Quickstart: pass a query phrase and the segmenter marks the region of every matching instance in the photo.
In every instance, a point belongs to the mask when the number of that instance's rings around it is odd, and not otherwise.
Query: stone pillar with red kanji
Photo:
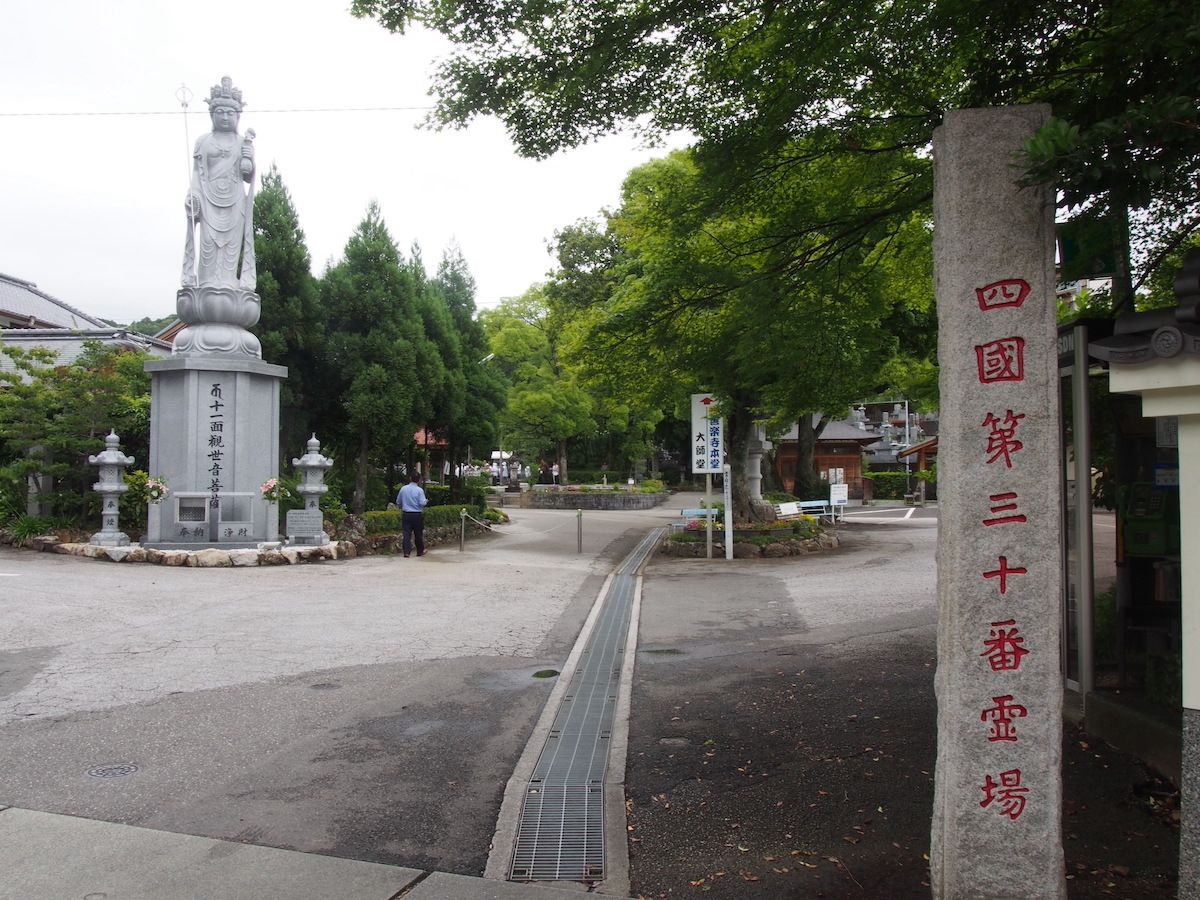
[[[1060,517],[1061,501],[1059,412],[1056,345],[1053,196],[1051,188],[1022,186],[1017,155],[1026,139],[1050,116],[1045,106],[950,111],[934,137],[935,280],[938,309],[941,412],[939,432],[939,507],[938,747],[931,843],[931,883],[934,898],[1065,898],[1061,826]]]

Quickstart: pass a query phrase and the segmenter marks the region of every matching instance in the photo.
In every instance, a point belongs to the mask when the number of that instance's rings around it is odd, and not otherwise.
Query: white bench
[[[811,516],[819,519],[826,518],[832,522],[834,517],[834,509],[825,501],[814,500],[810,501],[795,501],[773,504],[774,511],[778,519],[793,519],[802,516]]]

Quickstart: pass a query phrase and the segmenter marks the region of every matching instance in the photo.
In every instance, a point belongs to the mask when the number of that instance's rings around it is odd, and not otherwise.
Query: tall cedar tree
[[[316,418],[314,391],[323,376],[319,369],[324,343],[325,323],[316,280],[311,272],[311,259],[292,199],[276,167],[272,167],[264,176],[255,200],[255,249],[258,268],[257,291],[261,298],[261,317],[254,330],[262,344],[264,361],[288,367],[288,376],[281,386],[281,464],[285,470],[288,459],[303,453],[309,436],[321,429],[323,439],[328,439],[324,424]]]

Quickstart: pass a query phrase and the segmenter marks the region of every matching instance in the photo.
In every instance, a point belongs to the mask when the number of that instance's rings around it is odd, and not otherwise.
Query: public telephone
[[[1162,489],[1151,483],[1142,482],[1130,485],[1123,504],[1123,543],[1125,555],[1135,557],[1159,557],[1179,554],[1178,497],[1176,492]]]

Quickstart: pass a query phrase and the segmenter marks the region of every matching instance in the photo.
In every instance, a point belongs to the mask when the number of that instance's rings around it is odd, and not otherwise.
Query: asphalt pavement
[[[534,675],[564,668],[611,570],[647,532],[699,498],[683,496],[653,511],[583,514],[584,554],[577,553],[574,511],[511,510],[513,522],[495,535],[414,558],[380,557],[267,569],[182,569],[113,563],[0,548],[0,807],[0,897],[18,900],[267,897],[552,897],[560,890],[483,879],[508,781],[532,740],[555,681]],[[653,560],[645,571],[628,728],[628,880],[604,888],[644,896],[928,896],[926,859],[932,784],[935,511],[849,510],[841,550],[782,560]],[[1133,762],[1068,732],[1068,763],[1088,769],[1086,784],[1066,799],[1083,856],[1071,852],[1073,897],[1108,896],[1107,882],[1170,893],[1172,830],[1135,791],[1164,792]],[[609,822],[609,835],[622,835],[626,823]]]

